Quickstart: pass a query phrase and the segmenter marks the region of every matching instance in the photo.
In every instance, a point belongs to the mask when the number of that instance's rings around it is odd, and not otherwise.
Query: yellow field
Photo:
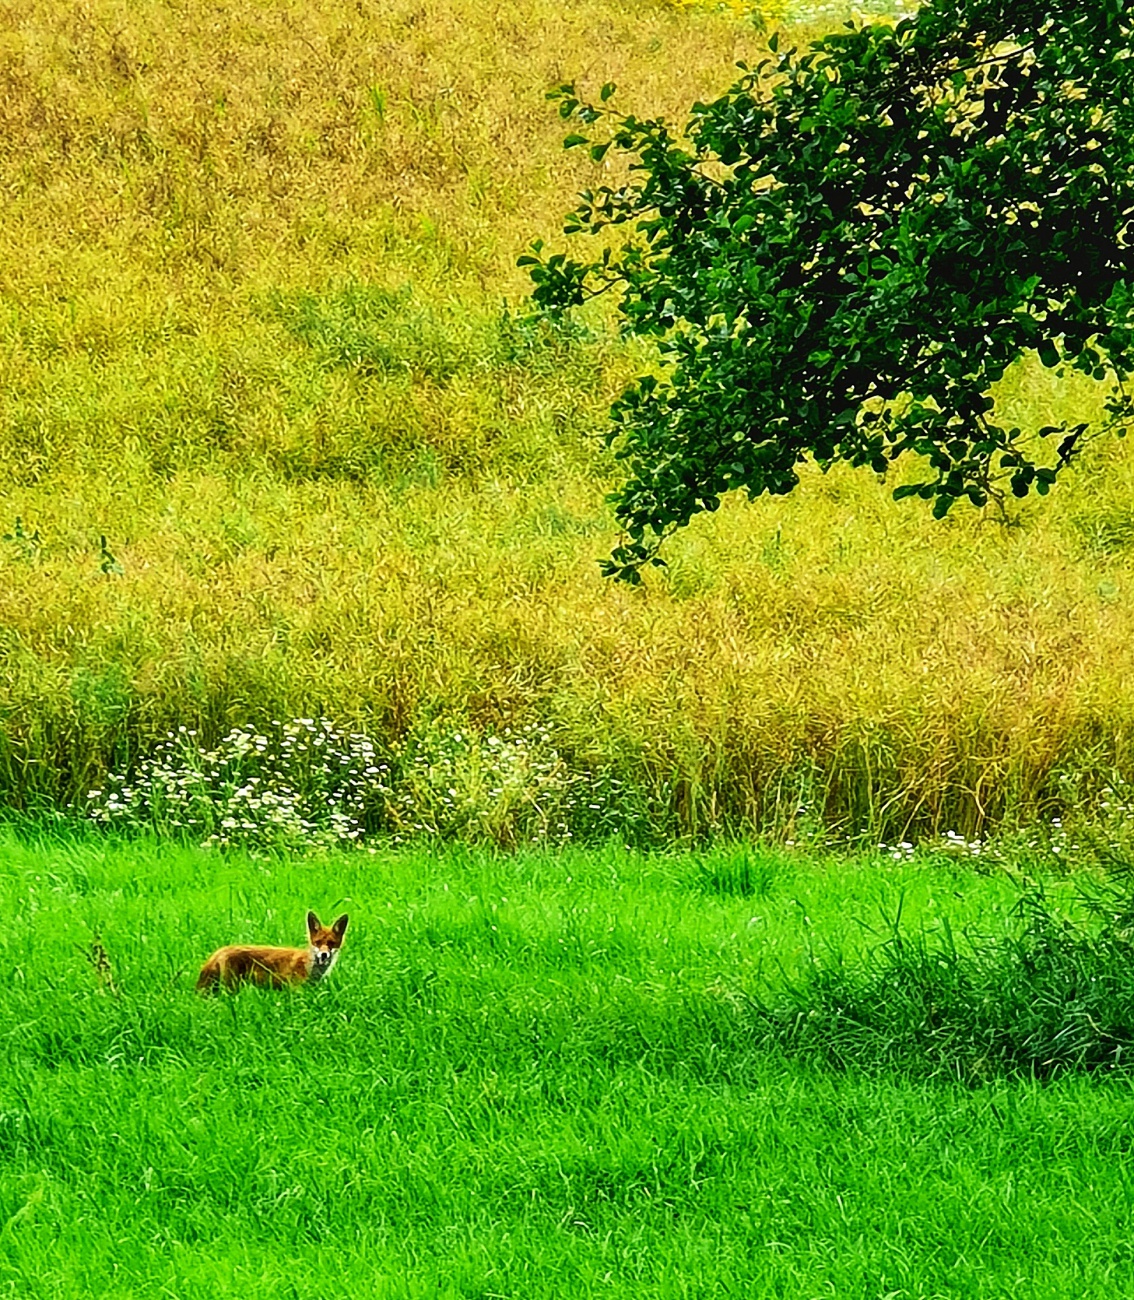
[[[736,59],[759,57],[759,30],[734,12],[639,0],[256,4],[25,1],[5,8],[0,43],[0,795],[14,805],[72,798],[179,723],[214,738],[234,723],[323,714],[393,746],[431,726],[494,733],[538,720],[571,765],[615,769],[672,809],[682,830],[759,826],[799,832],[799,820],[882,834],[985,830],[998,819],[1085,798],[1114,772],[1134,773],[1133,463],[1123,443],[1096,444],[1089,463],[1046,503],[1018,508],[1011,527],[960,508],[940,525],[866,474],[809,474],[793,499],[728,505],[673,541],[669,568],[640,593],[604,584],[596,564],[616,539],[604,498],[615,471],[597,445],[609,402],[649,356],[619,341],[603,317],[558,332],[523,320],[526,281],[514,261],[533,237],[554,241],[562,215],[598,169],[560,144],[565,129],[543,97],[552,84],[617,82],[622,106],[681,120],[687,105],[728,85]],[[1097,410],[1092,389],[1028,368],[1006,379],[1001,397],[1018,422]]]

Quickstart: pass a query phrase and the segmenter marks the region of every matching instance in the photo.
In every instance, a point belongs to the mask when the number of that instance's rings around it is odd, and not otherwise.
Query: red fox
[[[329,927],[324,927],[312,910],[307,915],[308,948],[293,948],[241,945],[224,946],[213,953],[203,965],[196,987],[199,992],[213,991],[219,982],[230,989],[244,982],[276,988],[309,981],[315,983],[324,978],[336,962],[348,922],[348,915],[342,915]]]

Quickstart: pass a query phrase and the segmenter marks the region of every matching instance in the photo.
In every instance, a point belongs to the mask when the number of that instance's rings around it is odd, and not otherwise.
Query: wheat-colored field
[[[941,524],[867,474],[809,472],[792,499],[727,504],[672,542],[669,567],[639,593],[603,582],[596,563],[617,539],[605,497],[618,467],[600,450],[607,405],[651,357],[598,314],[558,329],[529,320],[517,257],[532,238],[556,239],[562,214],[599,168],[560,146],[565,129],[544,93],[566,79],[592,90],[614,80],[624,107],[681,121],[689,104],[728,85],[736,59],[758,57],[764,37],[742,13],[635,0],[254,4],[25,0],[5,7],[0,46],[0,794],[13,807],[70,801],[178,724],[215,738],[236,723],[321,714],[395,747],[429,726],[492,733],[539,721],[570,766],[617,771],[667,810],[678,830],[826,827],[884,835],[987,830],[999,820],[1085,801],[1133,762],[1134,464],[1123,443],[1095,444],[1084,467],[1045,503],[1014,508],[1010,524],[960,509]],[[1015,420],[1041,423],[1098,409],[1098,392],[1039,370],[1021,367],[999,394]]]

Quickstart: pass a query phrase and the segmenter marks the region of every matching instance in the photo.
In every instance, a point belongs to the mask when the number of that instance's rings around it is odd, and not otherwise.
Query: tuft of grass
[[[698,857],[697,885],[706,894],[729,898],[767,898],[782,881],[790,878],[792,867],[790,858],[777,859],[767,848],[760,850],[743,843],[727,851],[721,849]]]

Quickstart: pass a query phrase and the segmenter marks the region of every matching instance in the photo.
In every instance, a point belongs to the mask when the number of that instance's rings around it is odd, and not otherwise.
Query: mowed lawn
[[[0,1076],[0,1294],[22,1297],[716,1296],[853,1297],[1074,1297],[1134,1294],[1130,1083],[1122,1077],[990,1082],[979,1088],[831,1070],[755,1045],[748,994],[791,979],[804,963],[880,941],[900,905],[909,925],[1003,933],[1017,895],[1005,878],[877,861],[748,856],[644,856],[620,849],[493,856],[459,851],[264,859],[94,838],[52,841],[1,841],[4,1072]],[[192,991],[198,965],[221,942],[299,943],[306,909],[352,916],[342,959],[324,987],[201,998]]]

